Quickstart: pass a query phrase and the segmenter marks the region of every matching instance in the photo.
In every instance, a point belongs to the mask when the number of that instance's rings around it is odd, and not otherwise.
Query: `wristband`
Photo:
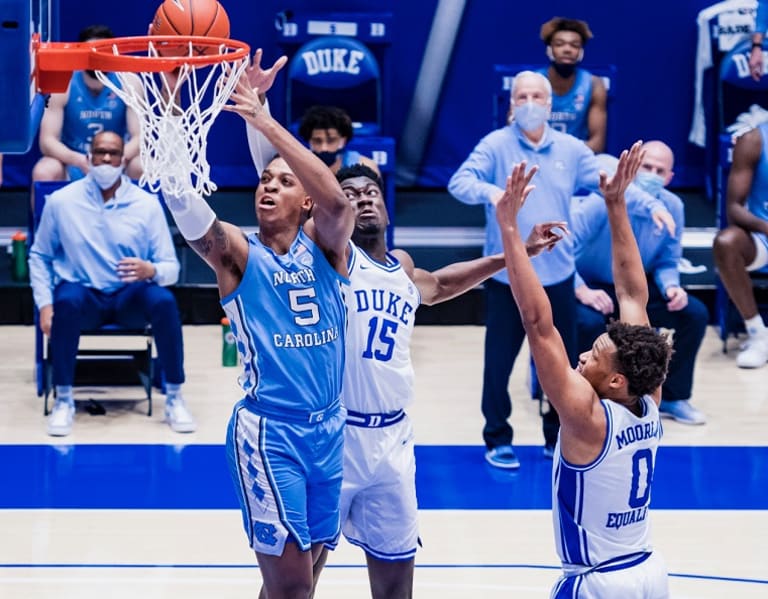
[[[762,51],[762,42],[755,42],[753,41],[751,45],[751,49],[760,48]]]
[[[174,219],[181,234],[186,240],[193,241],[200,239],[207,233],[216,218],[216,215],[205,200],[192,189],[182,193],[182,197],[165,196],[167,205]]]

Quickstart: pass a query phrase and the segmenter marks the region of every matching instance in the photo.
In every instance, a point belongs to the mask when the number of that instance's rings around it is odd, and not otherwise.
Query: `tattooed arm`
[[[189,188],[177,196],[171,187],[162,186],[166,204],[176,223],[180,232],[195,252],[215,271],[221,297],[231,293],[240,284],[248,257],[248,242],[242,231],[234,225],[220,221],[207,202],[195,191]]]
[[[227,222],[223,222],[216,218],[202,238],[187,241],[192,249],[215,271],[220,294],[223,297],[234,291],[242,279],[248,256],[248,242],[243,232],[237,227]]]

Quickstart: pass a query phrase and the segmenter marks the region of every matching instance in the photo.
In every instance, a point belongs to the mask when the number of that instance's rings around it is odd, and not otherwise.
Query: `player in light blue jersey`
[[[412,402],[414,376],[410,353],[411,338],[419,305],[431,305],[446,301],[474,287],[505,266],[503,256],[499,254],[447,265],[433,272],[417,268],[408,252],[387,248],[386,232],[389,221],[380,176],[365,165],[359,164],[342,168],[337,174],[344,192],[356,210],[356,224],[350,246],[349,267],[350,290],[346,296],[349,318],[343,400],[347,411],[341,508],[342,531],[349,542],[362,548],[366,555],[371,592],[373,599],[404,599],[412,596],[415,553],[419,544],[413,427],[405,410]],[[565,223],[558,221],[535,225],[527,243],[530,256],[553,248],[561,238]]]
[[[549,122],[554,129],[565,132],[585,141],[586,145],[596,153],[603,152],[605,148],[607,132],[607,90],[601,78],[578,66],[583,59],[585,45],[593,36],[587,23],[581,20],[556,17],[543,24],[539,35],[546,45],[547,56],[550,60],[550,65],[538,71],[548,78],[552,86],[552,107]]]
[[[341,487],[344,413],[341,402],[346,320],[343,291],[347,283],[346,253],[354,222],[353,209],[330,170],[264,110],[257,93],[243,77],[225,109],[237,112],[281,153],[266,163],[254,198],[260,231],[249,236],[233,225],[219,221],[207,203],[192,189],[175,198],[163,190],[177,225],[188,243],[215,270],[221,301],[232,325],[243,366],[240,382],[245,396],[236,405],[228,429],[226,445],[231,472],[241,507],[245,531],[257,557],[263,581],[261,597],[312,597],[314,566],[325,542],[334,542],[339,534],[339,496]],[[189,174],[168,173],[173,178]]]
[[[768,187],[768,122],[739,137],[734,148],[732,167],[728,178],[726,206],[728,226],[718,232],[713,245],[713,255],[720,279],[743,319],[748,336],[745,346],[735,360],[740,368],[760,368],[768,362],[768,331],[755,299],[750,272],[758,271],[765,272],[768,265],[768,203],[765,198]]]
[[[139,121],[135,114],[116,94],[97,79],[94,70],[75,71],[66,92],[51,95],[40,125],[39,143],[42,156],[32,170],[32,181],[65,180],[77,180],[85,176],[90,170],[88,154],[93,137],[101,131],[113,131],[125,140],[124,156],[126,174],[132,179],[138,179],[142,172],[139,154]],[[104,25],[90,25],[79,32],[79,42],[113,38],[112,30]],[[132,77],[127,80],[133,85],[140,85],[138,77]],[[120,85],[114,75],[109,74],[110,79]]]
[[[581,354],[577,369],[571,368],[560,334],[554,325],[551,305],[526,253],[518,225],[518,213],[534,185],[529,185],[537,167],[526,173],[526,162],[515,165],[496,211],[502,234],[511,290],[519,310],[544,390],[560,415],[561,424],[553,465],[553,516],[556,546],[564,571],[551,593],[553,599],[597,599],[614,598],[661,599],[669,596],[666,567],[650,545],[649,509],[656,450],[662,433],[658,407],[671,352],[667,339],[650,327],[646,307],[648,299],[647,281],[628,216],[623,194],[640,166],[642,155],[640,142],[620,156],[616,174],[610,179],[601,171],[600,188],[607,207],[612,238],[613,270],[621,320],[612,322],[588,352]]]

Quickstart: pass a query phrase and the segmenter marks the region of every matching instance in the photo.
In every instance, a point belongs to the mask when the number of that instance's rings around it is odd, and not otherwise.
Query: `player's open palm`
[[[513,166],[511,175],[507,177],[506,187],[504,192],[496,205],[496,213],[498,222],[501,227],[515,227],[517,223],[517,216],[525,201],[528,195],[536,186],[529,184],[539,167],[534,165],[527,173],[526,170],[527,164],[525,160]]]
[[[265,69],[261,67],[261,61],[263,50],[260,48],[255,51],[251,65],[246,70],[247,77],[252,89],[257,87],[260,94],[266,94],[273,84],[277,74],[287,62],[287,56],[280,56],[271,67]]]
[[[600,190],[607,203],[620,200],[629,184],[632,182],[636,175],[643,158],[644,153],[641,149],[642,145],[642,141],[636,141],[629,150],[625,150],[621,153],[615,174],[609,178],[605,172],[600,171]]]

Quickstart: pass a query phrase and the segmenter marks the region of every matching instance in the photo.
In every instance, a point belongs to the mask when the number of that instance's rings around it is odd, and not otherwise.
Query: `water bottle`
[[[12,237],[12,259],[13,263],[12,272],[12,280],[19,282],[23,282],[28,280],[27,243],[27,237],[25,233],[21,231],[17,231]]]
[[[231,329],[230,323],[227,318],[221,318],[222,332],[222,339],[223,343],[222,348],[222,366],[229,367],[237,366],[238,362],[238,352],[235,337]]]

